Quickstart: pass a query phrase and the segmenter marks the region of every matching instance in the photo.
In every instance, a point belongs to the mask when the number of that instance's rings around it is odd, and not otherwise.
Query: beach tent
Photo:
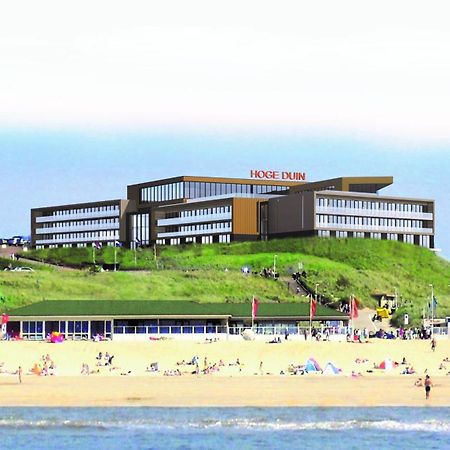
[[[386,358],[385,360],[380,363],[379,368],[385,370],[392,370],[392,369],[394,366],[393,362],[390,358]]]
[[[309,358],[306,363],[305,366],[305,371],[308,373],[316,373],[321,371],[321,369],[317,361],[313,358]]]
[[[337,368],[332,362],[328,362],[325,366],[323,370],[323,374],[328,375],[336,375],[340,373],[341,371],[341,369]]]

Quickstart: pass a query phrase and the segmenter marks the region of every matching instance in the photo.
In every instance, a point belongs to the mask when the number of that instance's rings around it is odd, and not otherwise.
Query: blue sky
[[[373,140],[367,141],[339,136],[287,135],[273,133],[257,134],[186,133],[182,134],[155,133],[89,133],[61,131],[3,130],[0,134],[2,170],[0,222],[0,237],[29,232],[29,212],[31,208],[59,204],[118,198],[126,198],[126,185],[160,178],[181,175],[248,177],[250,170],[259,168],[306,172],[309,181],[340,176],[383,175],[394,175],[394,185],[384,190],[383,194],[434,199],[437,205],[437,247],[443,248],[443,255],[450,256],[450,239],[447,226],[450,220],[450,205],[447,198],[450,186],[448,172],[450,165],[450,151],[444,147],[427,147]]]
[[[286,0],[280,3],[269,0],[230,0],[222,3],[209,0],[130,0],[126,5],[120,0],[63,2],[52,0],[27,0],[3,4],[0,19],[0,134],[1,182],[0,236],[28,232],[30,207],[125,196],[126,184],[179,174],[246,176],[257,167],[305,171],[311,180],[347,175],[394,175],[395,185],[385,190],[386,194],[435,198],[437,202],[438,245],[450,256],[448,189],[447,171],[450,152],[450,28],[448,24],[448,0],[435,0],[431,6],[420,0],[381,0],[371,3],[354,0]]]

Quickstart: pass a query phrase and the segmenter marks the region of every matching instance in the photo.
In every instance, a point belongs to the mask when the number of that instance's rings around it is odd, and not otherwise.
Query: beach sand
[[[443,358],[450,358],[450,340],[439,341],[435,352],[431,352],[430,341],[398,341],[374,340],[366,344],[315,342],[286,342],[271,344],[255,341],[201,343],[167,340],[142,343],[95,342],[65,342],[61,344],[34,342],[0,342],[0,360],[6,373],[0,374],[0,404],[6,406],[273,406],[450,406],[450,376],[445,376],[450,370],[450,363],[444,363],[446,370],[438,370]],[[339,376],[315,374],[292,376],[287,369],[289,364],[303,364],[311,355],[323,366],[330,360],[343,370]],[[29,369],[47,353],[56,364],[56,376],[26,375]],[[183,360],[189,361],[194,355],[198,356],[201,371],[206,356],[208,364],[224,362],[219,372],[206,375],[191,374],[196,369],[191,365],[176,365]],[[406,366],[402,365],[388,371],[373,369],[373,363],[378,364],[387,357],[399,362],[404,358],[418,371],[416,375],[400,375]],[[423,388],[413,386],[418,377],[424,377],[426,371],[434,382],[430,400],[426,401]],[[95,357],[100,352],[114,355],[114,370],[110,371],[108,367],[97,367]],[[88,363],[91,370],[100,370],[99,374],[80,376],[82,363]],[[144,370],[153,362],[158,362],[160,373],[149,373]],[[182,370],[183,376],[162,376],[164,370]],[[20,364],[23,369],[23,384],[18,384],[18,376],[13,374]],[[355,363],[357,358],[370,360],[364,363]],[[363,374],[356,378],[351,376],[352,371]],[[235,363],[238,357],[242,365],[228,365]]]

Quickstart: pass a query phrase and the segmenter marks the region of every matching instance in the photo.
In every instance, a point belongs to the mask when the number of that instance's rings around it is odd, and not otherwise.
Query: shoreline
[[[293,376],[282,376],[190,377],[101,377],[27,377],[21,385],[14,377],[0,378],[0,405],[11,407],[190,407],[450,407],[450,377],[435,377],[430,399],[426,401],[424,387],[414,387],[412,378],[384,376],[353,379],[348,377],[325,377],[312,375],[303,377]]]

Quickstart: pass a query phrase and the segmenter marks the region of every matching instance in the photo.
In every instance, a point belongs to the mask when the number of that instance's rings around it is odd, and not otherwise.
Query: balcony
[[[320,206],[316,206],[316,214],[340,215],[349,216],[371,217],[403,219],[420,220],[433,221],[433,214],[431,213],[410,212],[394,211],[375,209],[341,208],[326,207]]]
[[[76,227],[70,226],[62,226],[36,229],[36,234],[39,235],[51,234],[60,233],[83,232],[95,231],[108,230],[119,230],[120,224],[100,224],[92,225],[74,226]]]
[[[157,226],[174,226],[188,224],[194,224],[211,222],[226,221],[232,219],[232,212],[216,214],[193,216],[187,217],[181,217],[166,219],[161,219],[157,221]]]
[[[102,218],[119,217],[121,212],[117,210],[110,210],[108,211],[100,211],[88,213],[68,214],[62,215],[48,216],[44,216],[36,217],[36,223],[46,223],[66,221],[92,219]]]
[[[50,239],[36,240],[36,245],[47,245],[66,244],[89,243],[98,242],[96,241],[105,242],[112,242],[119,239],[119,232],[114,236],[101,237],[99,236],[87,238],[64,238]]]
[[[433,229],[429,228],[398,227],[377,226],[369,225],[343,224],[331,223],[316,223],[316,229],[323,230],[323,229],[328,230],[356,231],[363,232],[387,233],[398,234],[416,234],[433,235]]]
[[[230,224],[229,226],[221,228],[212,229],[204,230],[186,231],[172,232],[163,232],[157,234],[157,238],[174,238],[181,237],[198,236],[216,234],[223,234],[232,233],[232,228]]]

